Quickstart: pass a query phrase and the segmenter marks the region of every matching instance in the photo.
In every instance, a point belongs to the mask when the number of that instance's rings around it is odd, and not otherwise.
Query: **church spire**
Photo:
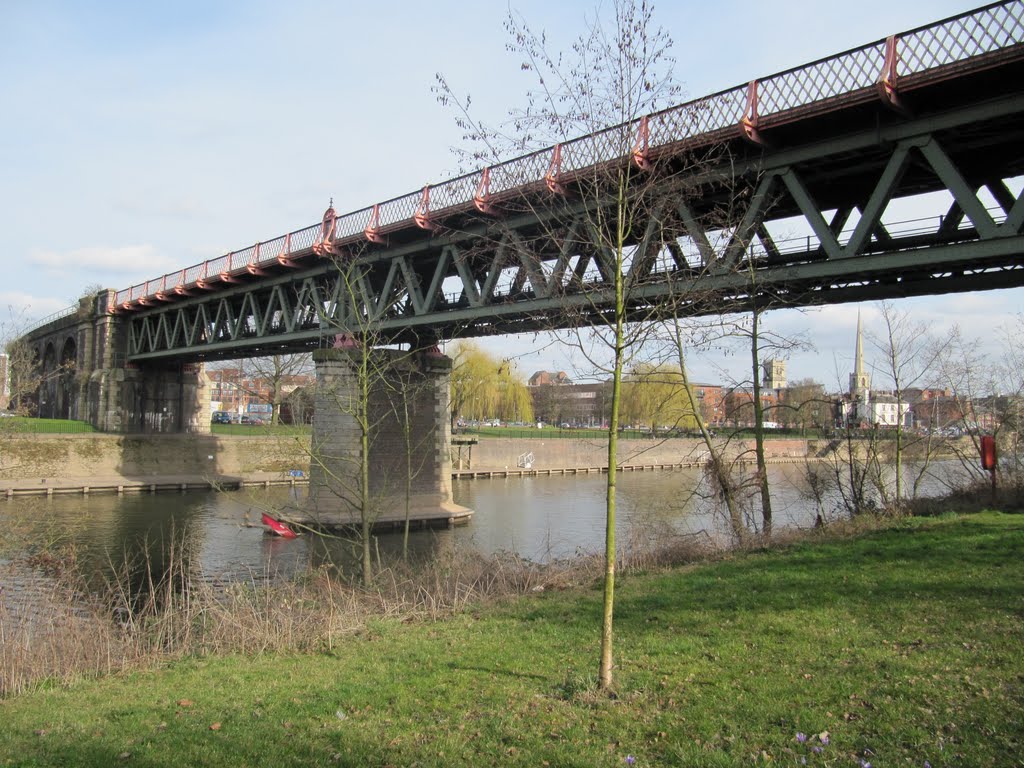
[[[849,387],[851,396],[856,399],[866,396],[870,388],[870,377],[866,372],[864,367],[862,329],[860,309],[858,310],[857,329],[854,371],[850,375]]]
[[[858,379],[863,375],[863,350],[862,333],[861,314],[858,308],[856,344],[855,355],[855,363],[854,372]]]

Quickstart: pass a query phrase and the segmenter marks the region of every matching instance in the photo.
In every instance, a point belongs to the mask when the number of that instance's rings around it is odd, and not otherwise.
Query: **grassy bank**
[[[0,412],[3,417],[0,421],[0,435],[7,434],[71,434],[92,433],[96,431],[92,425],[84,421],[65,419],[48,419],[13,416]]]
[[[306,765],[419,766],[655,766],[811,765],[824,766],[1021,766],[1024,749],[1024,588],[1024,517],[990,513],[968,517],[912,521],[850,539],[822,540],[622,580],[618,605],[618,697],[610,699],[593,693],[600,595],[597,589],[545,590],[521,599],[468,611],[439,622],[378,620],[320,653],[193,659],[158,669],[39,690],[0,702],[0,765],[293,766]]]

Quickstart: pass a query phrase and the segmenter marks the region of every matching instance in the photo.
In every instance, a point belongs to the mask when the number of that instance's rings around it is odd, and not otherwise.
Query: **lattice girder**
[[[878,294],[911,295],[926,292],[922,281],[931,280],[943,291],[955,284],[1000,287],[1024,283],[1024,193],[1014,193],[995,161],[965,167],[963,153],[957,120],[944,116],[892,126],[887,133],[864,133],[736,163],[719,173],[703,169],[700,185],[671,178],[645,177],[627,253],[623,257],[634,316],[666,311],[655,305],[667,296],[694,298],[675,304],[675,313],[706,312],[750,301],[751,269],[764,301],[820,303]],[[611,305],[619,255],[611,244],[614,201],[561,200],[549,209],[503,218],[478,218],[471,228],[432,233],[421,241],[392,248],[382,247],[243,283],[227,291],[148,309],[130,317],[130,357],[138,360],[163,357],[196,358],[252,354],[283,339],[296,348],[308,348],[342,330],[357,332],[369,323],[386,338],[398,341],[431,334],[440,337],[508,332],[600,321]],[[903,232],[880,218],[893,199],[905,195],[908,183],[917,191],[946,191],[953,202],[931,229]],[[846,179],[856,171],[857,183],[844,185],[842,201],[820,168],[858,162],[859,151],[872,164],[843,170]],[[774,220],[801,217],[809,233],[797,246],[772,234]],[[979,106],[982,119],[1024,111],[1019,98],[1012,104]],[[986,189],[998,206],[991,213],[978,195]]]

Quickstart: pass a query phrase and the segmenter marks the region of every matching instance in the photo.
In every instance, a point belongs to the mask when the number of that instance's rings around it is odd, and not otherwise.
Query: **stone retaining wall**
[[[99,478],[154,478],[180,476],[211,477],[246,477],[274,472],[286,476],[292,469],[308,473],[310,436],[260,436],[172,435],[128,436],[101,434],[0,436],[0,483],[7,485],[62,480],[66,482],[81,478],[84,485]],[[548,469],[607,466],[606,441],[581,439],[524,439],[485,438],[471,448],[471,468],[477,471],[515,469],[521,455],[532,454],[532,468]],[[701,441],[690,439],[659,440],[620,440],[619,445],[619,464],[670,464],[699,460],[705,451]],[[770,457],[802,457],[808,453],[806,440],[769,440],[766,445]],[[752,443],[734,443],[730,447],[731,452],[752,451]]]

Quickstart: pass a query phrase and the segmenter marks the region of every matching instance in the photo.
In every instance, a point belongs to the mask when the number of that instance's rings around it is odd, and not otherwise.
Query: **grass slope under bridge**
[[[912,521],[852,539],[814,542],[621,580],[617,614],[617,698],[594,694],[591,670],[596,668],[600,603],[599,589],[546,593],[464,613],[439,623],[377,622],[361,634],[320,655],[208,658],[176,663],[166,668],[39,690],[0,703],[0,765],[25,766],[596,766],[749,766],[754,765],[871,766],[1024,766],[1024,516],[990,514]]]

